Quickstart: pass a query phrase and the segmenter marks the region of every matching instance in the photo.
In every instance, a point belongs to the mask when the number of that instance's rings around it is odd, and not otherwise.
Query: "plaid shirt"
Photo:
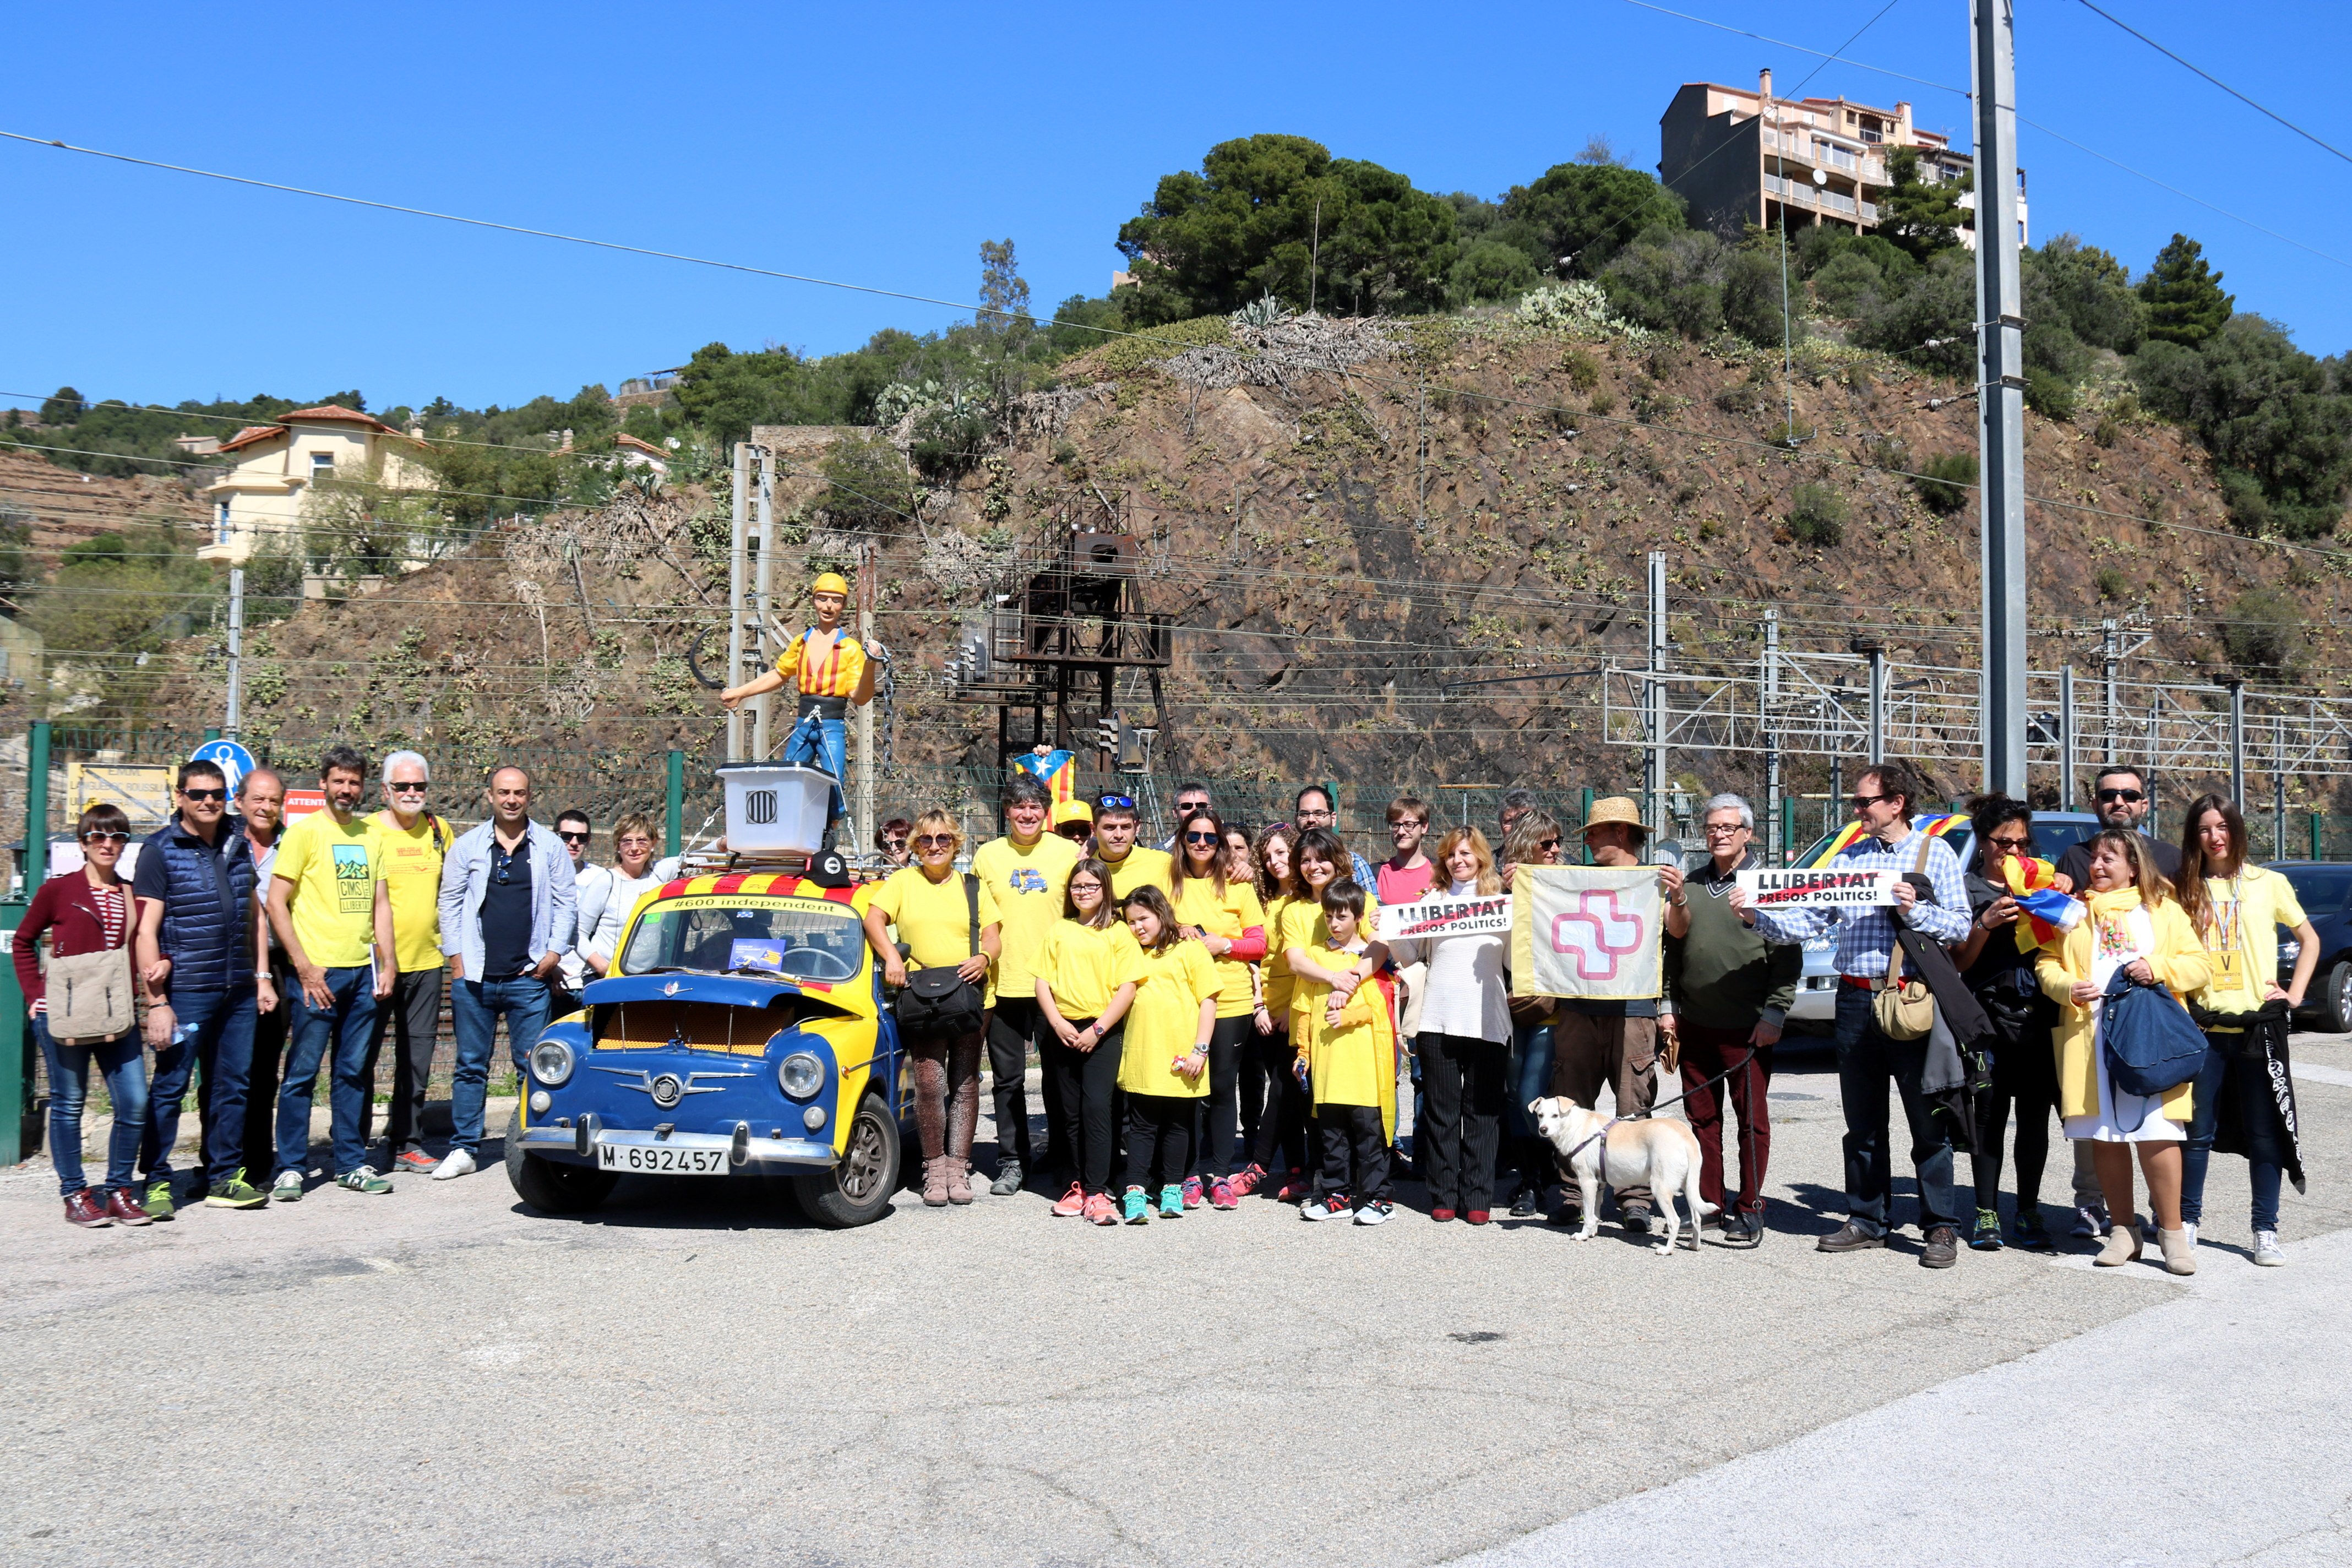
[[[1833,927],[1836,938],[1835,966],[1841,975],[1876,981],[1884,979],[1895,945],[1894,908],[1875,906],[1848,909],[1793,908],[1756,911],[1755,929],[1770,942],[1800,942]],[[1934,891],[1934,901],[1916,901],[1905,924],[1949,946],[1966,941],[1971,916],[1962,868],[1952,848],[1940,838],[1930,838],[1924,871]],[[1912,872],[1920,850],[1912,833],[1902,841],[1891,848],[1874,836],[1859,838],[1834,863],[1839,870]]]

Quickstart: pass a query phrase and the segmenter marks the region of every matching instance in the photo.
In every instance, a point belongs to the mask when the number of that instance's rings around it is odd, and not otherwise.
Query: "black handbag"
[[[903,1033],[920,1037],[961,1036],[980,1027],[984,1015],[984,994],[979,985],[963,978],[958,966],[936,966],[913,970],[894,1003],[894,1014]],[[980,955],[979,881],[975,874],[963,873],[970,919],[970,944],[972,956]]]

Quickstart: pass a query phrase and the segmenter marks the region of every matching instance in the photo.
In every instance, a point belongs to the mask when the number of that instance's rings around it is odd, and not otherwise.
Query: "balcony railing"
[[[1801,131],[1780,132],[1768,127],[1760,132],[1763,148],[1789,160],[1835,169],[1864,183],[1883,185],[1889,183],[1884,157],[1863,155]]]

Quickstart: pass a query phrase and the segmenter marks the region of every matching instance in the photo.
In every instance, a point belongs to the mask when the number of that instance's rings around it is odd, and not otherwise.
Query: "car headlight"
[[[550,1038],[540,1041],[532,1049],[530,1059],[532,1075],[540,1081],[551,1087],[561,1086],[567,1081],[574,1070],[575,1059],[572,1047],[562,1039]]]
[[[808,1099],[818,1093],[824,1084],[824,1068],[819,1058],[805,1050],[788,1055],[780,1065],[778,1071],[779,1083],[784,1093],[794,1099]]]

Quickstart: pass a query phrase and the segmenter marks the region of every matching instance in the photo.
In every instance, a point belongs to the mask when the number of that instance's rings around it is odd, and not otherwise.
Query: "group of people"
[[[501,767],[489,777],[487,820],[460,834],[429,807],[430,765],[415,751],[394,752],[379,768],[383,809],[364,811],[369,765],[355,751],[334,746],[319,769],[324,806],[288,823],[282,776],[263,767],[229,783],[219,763],[196,760],[178,767],[172,819],[140,844],[131,878],[119,872],[132,830],[119,805],[91,805],[76,825],[82,866],[43,881],[13,940],[13,957],[48,1073],[48,1142],[68,1221],[85,1226],[150,1225],[189,1201],[238,1210],[299,1201],[310,1184],[313,1089],[323,1065],[330,1075],[330,1180],[354,1194],[386,1194],[399,1171],[452,1180],[477,1169],[495,1035],[502,1019],[518,1065],[550,1017],[573,1009],[570,996],[610,965],[626,917],[640,896],[657,885],[654,825],[635,814],[614,824],[613,867],[589,863],[590,819],[563,811],[551,829],[530,819],[531,783],[521,768]],[[424,1113],[446,985],[454,1044],[450,1141],[442,1155],[426,1152]],[[81,1124],[93,1075],[102,1079],[113,1108],[105,1177],[93,1184],[84,1173]],[[381,1166],[370,1154],[378,1061],[388,1043],[394,1056]],[[184,1174],[173,1163],[193,1073],[200,1117],[197,1168]]]
[[[1968,863],[1925,826],[1917,773],[1891,760],[1864,771],[1849,803],[1858,829],[1835,868],[1895,874],[1891,906],[1757,908],[1738,875],[1761,865],[1749,804],[1722,794],[1699,811],[1705,850],[1654,868],[1664,908],[1660,994],[1652,1000],[1513,995],[1507,938],[1496,932],[1383,939],[1382,907],[1506,890],[1516,867],[1564,864],[1565,830],[1523,790],[1505,795],[1498,847],[1468,825],[1429,841],[1429,808],[1408,795],[1388,807],[1391,854],[1370,864],[1335,834],[1329,793],[1308,785],[1286,821],[1252,831],[1221,817],[1205,785],[1178,792],[1179,830],[1163,849],[1140,845],[1132,797],[1056,805],[1036,779],[1016,774],[1003,803],[1008,831],[971,854],[944,808],[884,825],[881,847],[908,857],[869,895],[865,922],[890,987],[931,976],[971,994],[961,1009],[900,1011],[901,1038],[912,1057],[926,1204],[967,1205],[983,1060],[1000,1134],[993,1194],[1043,1180],[1056,1214],[1109,1225],[1232,1207],[1255,1192],[1297,1204],[1304,1218],[1388,1221],[1401,1168],[1419,1176],[1433,1221],[1489,1224],[1507,1180],[1511,1215],[1580,1226],[1580,1196],[1527,1109],[1547,1094],[1593,1106],[1606,1084],[1622,1119],[1678,1103],[1700,1142],[1704,1226],[1723,1246],[1754,1248],[1765,1237],[1771,1075],[1811,937],[1832,935],[1838,975],[1833,1043],[1844,1119],[1845,1221],[1816,1245],[1832,1255],[1885,1247],[1894,1222],[1890,1097],[1903,1106],[1917,1181],[1921,1265],[1948,1268],[1965,1247],[2054,1248],[2039,1201],[2053,1115],[2076,1152],[2074,1235],[2101,1242],[2097,1263],[2127,1263],[2153,1242],[2172,1271],[2190,1272],[2210,1155],[2218,1148],[2249,1159],[2256,1262],[2277,1264],[2281,1181],[2300,1177],[2285,1037],[2317,958],[2315,936],[2285,879],[2249,862],[2242,817],[2219,795],[2192,802],[2179,850],[2139,831],[2150,805],[2144,775],[2113,767],[2095,784],[2101,830],[2032,879],[2011,882],[2008,862],[2042,859],[2028,805],[1996,795],[1971,803]],[[2162,988],[2191,1012],[2208,1044],[2194,1081],[2143,1102],[2111,1081],[2100,1026],[2108,995],[2128,984]],[[1958,1054],[1882,1023],[1882,993],[1920,981],[1929,947],[1985,1013],[1976,1079],[1948,1070]],[[1596,800],[1578,830],[1591,865],[1643,867],[1650,836],[1634,801]],[[2020,886],[2049,887],[2083,905],[2072,924],[2039,925],[2021,903]],[[1629,1232],[1648,1232],[1657,1199],[1633,1184],[1608,1197]],[[1034,1148],[1023,1072],[1034,1051],[1042,1067],[1045,1147]],[[2283,984],[2274,962],[2278,930],[2298,937],[2302,955]],[[2005,1141],[2012,1146],[2013,1210],[2004,1229],[2000,1199]],[[1972,1158],[1975,1202],[1964,1211],[1954,1174],[1959,1151]],[[2144,1226],[2135,1209],[2135,1155],[2153,1214]],[[1415,1086],[1410,1138],[1396,1115],[1406,1079]]]

